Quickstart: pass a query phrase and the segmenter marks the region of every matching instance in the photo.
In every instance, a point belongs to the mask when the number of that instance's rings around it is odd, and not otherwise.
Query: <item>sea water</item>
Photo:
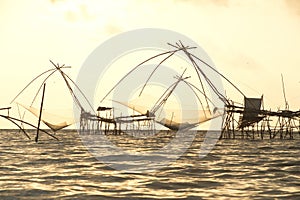
[[[204,136],[199,133],[190,147],[179,159],[160,169],[152,171],[130,172],[112,169],[100,160],[95,158],[82,142],[81,138],[76,131],[61,131],[55,134],[61,140],[57,141],[42,134],[39,142],[30,141],[17,130],[0,130],[0,199],[129,199],[257,199],[280,198],[300,199],[300,142],[299,138],[292,140],[219,140],[213,150],[205,158],[199,159],[199,149]],[[121,147],[141,152],[150,145],[139,145],[141,138],[128,140],[128,136],[117,135],[119,136],[109,136],[110,140],[121,141]],[[168,135],[161,138],[155,138],[153,145],[164,146],[167,140]],[[34,131],[30,131],[30,136],[34,137]]]

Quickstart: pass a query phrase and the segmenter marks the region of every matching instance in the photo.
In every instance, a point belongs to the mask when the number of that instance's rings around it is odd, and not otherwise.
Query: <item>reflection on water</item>
[[[267,197],[299,199],[300,195],[300,159],[300,140],[258,140],[254,141],[246,140],[220,140],[212,152],[202,160],[198,157],[200,145],[204,135],[198,134],[192,146],[181,158],[172,164],[160,170],[140,173],[132,173],[113,170],[94,158],[82,144],[80,138],[75,131],[65,131],[57,134],[62,141],[58,142],[44,137],[39,144],[27,140],[17,131],[2,131],[0,133],[0,199],[15,197],[22,199],[58,198],[63,199],[142,199],[164,198],[175,199],[207,199],[238,198],[263,199]],[[121,141],[119,145],[128,149],[137,147],[136,141],[141,143],[141,139],[136,140],[126,140],[120,136],[110,136],[114,142]],[[155,144],[158,148],[169,139],[163,136],[161,140],[155,139]],[[137,150],[144,151],[148,148],[152,149],[151,145],[140,145]]]

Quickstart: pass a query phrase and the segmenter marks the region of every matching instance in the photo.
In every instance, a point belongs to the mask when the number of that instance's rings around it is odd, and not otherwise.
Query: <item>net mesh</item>
[[[197,126],[201,123],[203,123],[221,115],[221,113],[217,112],[211,112],[209,109],[203,110],[192,109],[190,105],[179,105],[176,102],[168,100],[165,105],[163,105],[155,114],[155,120],[159,123],[169,128],[173,128]],[[144,114],[151,110],[155,103],[157,99],[152,96],[148,95],[143,95],[143,96],[135,98],[127,102],[125,101],[114,101],[129,108],[141,114]]]
[[[52,130],[55,131],[57,131],[64,128],[69,126],[75,123],[75,122],[74,118],[69,115],[64,115],[67,113],[62,113],[62,111],[60,109],[61,114],[54,114],[50,112],[45,109],[43,109],[41,119],[42,122]],[[27,106],[19,103],[17,103],[27,110],[37,117],[39,117],[40,109],[31,106]]]

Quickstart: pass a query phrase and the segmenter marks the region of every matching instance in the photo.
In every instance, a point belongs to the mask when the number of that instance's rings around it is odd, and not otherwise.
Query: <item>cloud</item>
[[[95,18],[93,12],[90,11],[91,6],[85,2],[83,1],[78,1],[72,0],[74,1],[66,0],[51,0],[52,6],[56,9],[60,11],[63,15],[66,21],[74,23],[74,22],[81,21],[87,21],[92,20]]]
[[[110,23],[106,25],[105,28],[105,32],[109,34],[110,35],[114,35],[114,34],[122,32],[123,29],[119,26],[114,23]]]
[[[300,1],[298,0],[285,0],[285,2],[288,7],[293,14],[295,14],[300,15]]]
[[[192,4],[203,5],[208,5],[223,6],[228,6],[229,4],[229,0],[175,0],[175,2],[194,3]]]
[[[76,6],[76,9],[68,10],[65,11],[64,15],[66,20],[71,22],[75,22],[81,20],[92,20],[93,18],[93,16],[89,11],[87,6],[83,4]]]

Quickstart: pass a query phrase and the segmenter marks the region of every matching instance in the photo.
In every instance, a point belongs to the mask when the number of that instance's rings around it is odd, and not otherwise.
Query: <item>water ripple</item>
[[[253,199],[280,198],[299,199],[300,161],[300,139],[284,141],[276,140],[253,141],[247,140],[220,140],[212,152],[201,160],[198,155],[203,135],[199,134],[193,144],[181,158],[160,170],[140,173],[122,172],[114,170],[103,163],[94,158],[82,144],[76,132],[68,131],[59,133],[60,142],[44,138],[37,144],[31,141],[27,141],[8,131],[0,131],[0,157],[1,161],[0,168],[0,199],[51,199],[55,198],[62,199],[229,199],[239,198]],[[120,140],[118,145],[127,149],[137,148],[141,151],[147,152],[162,146],[171,138],[164,136],[161,141],[157,137],[145,142],[139,141],[135,144],[132,139],[122,140],[122,136],[110,136],[115,142]],[[167,155],[150,155],[143,158],[160,160],[162,164]],[[124,159],[119,155],[113,155],[111,159]],[[132,157],[135,162],[139,162],[140,156]],[[126,164],[126,159],[118,164]]]

